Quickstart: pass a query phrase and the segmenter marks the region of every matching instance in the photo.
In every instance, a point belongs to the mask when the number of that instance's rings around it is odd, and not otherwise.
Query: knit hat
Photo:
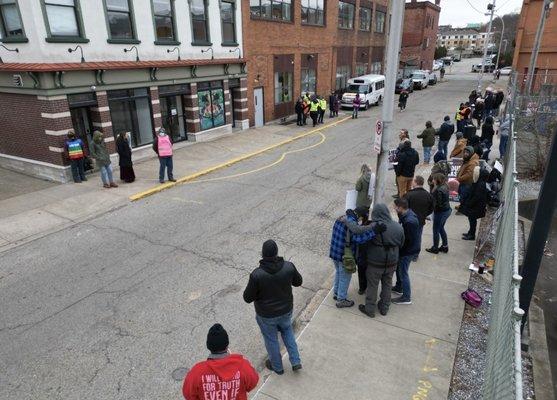
[[[278,254],[278,247],[274,240],[268,240],[263,244],[262,249],[262,257],[265,258],[273,258],[277,256]]]
[[[369,214],[369,208],[361,206],[359,206],[354,210],[357,216],[361,218],[367,218]]]
[[[465,152],[466,150],[469,154],[473,155],[475,151],[474,152],[474,147],[472,146],[466,146],[464,150]]]
[[[213,353],[221,353],[227,350],[229,343],[229,339],[228,335],[226,331],[221,324],[216,323],[208,331],[206,344],[208,349]]]
[[[461,132],[456,132],[456,138],[459,139],[463,138],[463,133]]]
[[[445,116],[444,119],[444,121],[450,121],[450,117],[449,116]]]
[[[446,160],[446,157],[444,153],[440,151],[437,151],[434,156],[434,162],[436,163],[442,160]]]

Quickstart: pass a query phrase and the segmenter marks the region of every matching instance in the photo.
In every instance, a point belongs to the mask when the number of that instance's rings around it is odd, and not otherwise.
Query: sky
[[[462,27],[469,23],[475,23],[479,22],[486,23],[489,21],[489,17],[484,15],[480,12],[476,11],[473,7],[482,12],[487,12],[487,5],[492,1],[484,0],[441,0],[440,4],[441,8],[440,20],[439,25],[451,25],[454,27]],[[502,15],[514,12],[519,13],[523,2],[522,0],[496,0],[496,14]]]

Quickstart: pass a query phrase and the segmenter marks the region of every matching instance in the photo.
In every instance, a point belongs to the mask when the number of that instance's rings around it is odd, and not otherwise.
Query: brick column
[[[154,129],[156,133],[162,126],[162,119],[161,114],[160,101],[158,87],[152,86],[150,89],[151,104],[152,108]]]
[[[197,83],[191,83],[190,86],[191,94],[182,96],[184,97],[184,107],[186,119],[186,125],[188,133],[195,133],[200,131],[199,107],[198,102],[197,87]]]
[[[248,100],[247,95],[248,92],[247,87],[247,78],[240,78],[240,87],[232,89],[234,92],[234,113],[233,118],[234,118],[236,127],[241,127],[239,128],[243,130],[249,128]]]
[[[110,113],[106,91],[96,92],[97,102],[97,106],[89,108],[93,127],[94,130],[102,131],[104,140],[110,153],[115,153],[115,135],[119,133],[113,131],[112,123]]]
[[[44,133],[47,137],[48,150],[49,154],[48,158],[51,163],[59,165],[67,165],[67,161],[64,155],[64,141],[69,130],[74,128],[73,127],[66,95],[52,96],[48,97],[38,96],[41,119],[41,124],[44,128]]]
[[[223,82],[224,103],[225,113],[225,124],[231,124],[232,122],[232,114],[231,109],[232,109],[230,92],[229,87],[229,83],[228,79],[224,79]]]

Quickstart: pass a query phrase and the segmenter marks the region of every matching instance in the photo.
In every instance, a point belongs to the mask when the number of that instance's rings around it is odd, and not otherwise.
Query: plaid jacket
[[[345,241],[346,237],[346,225],[341,220],[337,219],[334,224],[332,234],[329,257],[336,261],[341,261],[344,254]],[[362,234],[351,234],[352,251],[356,254],[356,245],[367,242],[373,239],[376,235],[374,231],[371,230]]]

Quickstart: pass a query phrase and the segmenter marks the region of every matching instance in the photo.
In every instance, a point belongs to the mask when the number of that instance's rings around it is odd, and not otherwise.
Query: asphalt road
[[[330,231],[334,218],[343,212],[345,191],[353,187],[363,162],[376,163],[372,151],[372,129],[381,109],[377,107],[348,122],[292,144],[246,161],[206,177],[219,179],[181,185],[70,228],[2,253],[0,259],[0,398],[7,400],[38,399],[179,399],[181,382],[173,380],[172,373],[176,368],[187,368],[206,356],[205,339],[208,326],[220,321],[229,332],[232,350],[243,353],[258,364],[266,354],[254,319],[253,306],[244,304],[241,296],[249,273],[257,264],[262,242],[271,237],[278,242],[281,254],[295,263],[304,277],[303,287],[295,290],[295,310],[299,313],[334,270],[328,256]],[[427,119],[439,126],[444,115],[453,115],[458,104],[473,87],[469,74],[457,75],[454,67],[449,81],[411,95],[405,112],[395,114],[395,129],[407,127],[413,137],[422,130]],[[271,167],[260,169],[276,161],[284,151],[298,150],[309,146],[313,147],[286,155],[283,161]]]

